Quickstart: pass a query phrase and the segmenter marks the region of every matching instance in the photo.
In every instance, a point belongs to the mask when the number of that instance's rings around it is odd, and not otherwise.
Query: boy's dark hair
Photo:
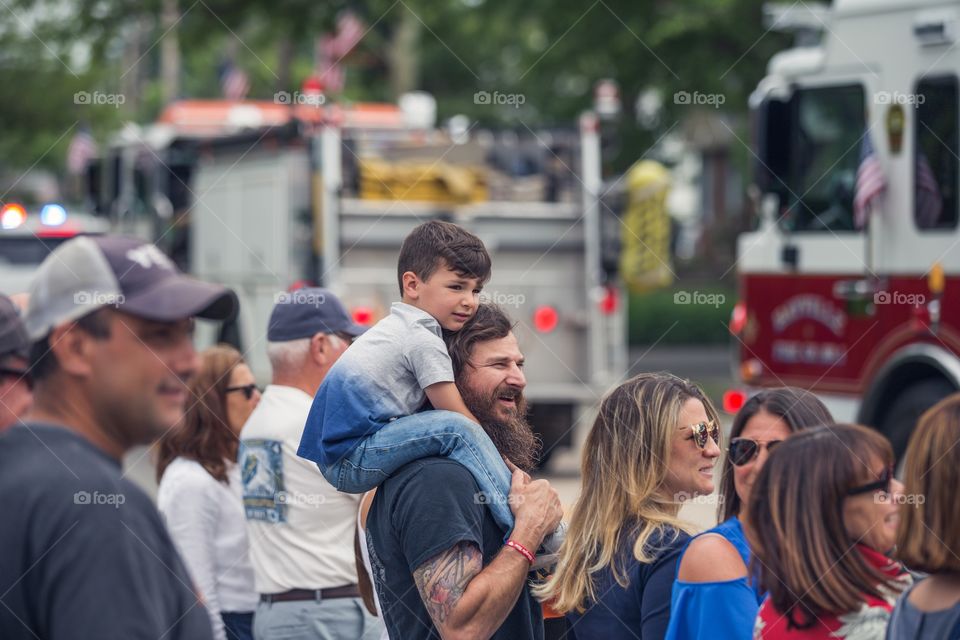
[[[401,295],[403,294],[403,282],[402,277],[405,272],[412,272],[423,281],[428,280],[444,263],[459,275],[478,279],[482,282],[489,280],[491,271],[491,259],[485,247],[480,239],[460,226],[442,221],[434,220],[419,225],[406,237],[401,248],[398,264],[398,279]]]

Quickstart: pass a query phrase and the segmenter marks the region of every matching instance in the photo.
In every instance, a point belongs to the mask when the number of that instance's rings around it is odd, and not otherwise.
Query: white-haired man
[[[253,621],[256,640],[292,639],[379,638],[381,625],[365,611],[359,594],[353,545],[359,496],[337,492],[323,477],[316,465],[296,455],[312,399],[329,369],[364,328],[354,323],[336,296],[324,289],[309,287],[284,295],[274,307],[269,321],[267,350],[272,369],[272,380],[241,432],[240,461],[251,554],[260,601]]]

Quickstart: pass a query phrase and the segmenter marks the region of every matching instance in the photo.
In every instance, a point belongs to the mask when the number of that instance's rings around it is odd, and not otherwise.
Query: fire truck
[[[213,328],[205,341],[227,340],[241,347],[259,380],[269,378],[265,336],[269,315],[281,292],[306,283],[326,286],[341,298],[358,323],[370,325],[386,314],[399,296],[396,267],[401,241],[413,227],[429,219],[443,219],[460,224],[482,238],[493,260],[493,274],[481,297],[500,305],[517,324],[515,331],[525,354],[531,421],[543,440],[546,456],[557,446],[574,445],[589,423],[588,415],[604,392],[626,372],[626,306],[617,272],[619,219],[602,199],[598,119],[588,113],[574,130],[479,131],[464,124],[438,129],[423,112],[383,104],[327,105],[292,99],[282,104],[263,102],[184,101],[170,105],[153,126],[118,140],[103,164],[108,175],[100,175],[101,208],[108,211],[121,205],[117,194],[129,194],[125,204],[113,215],[135,221],[137,208],[153,209],[157,242],[197,277],[233,287],[242,302],[236,326]],[[134,176],[133,185],[123,186],[123,175]]]
[[[958,169],[960,154],[958,70],[960,66],[960,3],[929,0],[835,0],[832,6],[787,16],[797,29],[821,32],[822,38],[776,54],[751,98],[756,191],[760,214],[758,228],[738,238],[739,301],[732,316],[736,365],[741,381],[752,389],[791,384],[816,391],[840,421],[854,421],[875,427],[890,439],[899,457],[920,413],[960,387],[960,234],[958,227]]]

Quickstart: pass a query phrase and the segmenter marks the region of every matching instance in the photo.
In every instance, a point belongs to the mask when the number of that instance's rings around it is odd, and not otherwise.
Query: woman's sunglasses
[[[241,386],[227,387],[225,390],[226,393],[238,392],[242,392],[246,400],[250,400],[258,389],[257,385],[253,383],[245,385]]]
[[[853,496],[867,493],[871,493],[882,490],[886,493],[891,493],[891,482],[894,478],[894,470],[892,466],[884,469],[881,473],[878,480],[875,482],[855,487],[847,491],[847,496]]]
[[[766,443],[761,443],[751,439],[738,437],[731,440],[728,452],[729,458],[733,465],[737,466],[741,466],[746,464],[757,457],[761,448],[765,447],[769,453],[775,446],[782,442],[782,440],[773,440]]]
[[[691,426],[693,433],[695,442],[699,449],[704,449],[708,441],[708,437],[713,439],[719,447],[721,435],[719,425],[712,422],[701,422]]]

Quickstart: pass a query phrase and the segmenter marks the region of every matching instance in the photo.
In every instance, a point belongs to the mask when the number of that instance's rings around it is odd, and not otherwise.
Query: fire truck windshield
[[[790,147],[794,149],[785,181],[788,189],[781,224],[789,231],[845,231],[854,229],[853,212],[853,201],[856,178],[864,137],[864,92],[859,85],[838,86],[801,89],[794,94],[795,107],[790,122]]]

